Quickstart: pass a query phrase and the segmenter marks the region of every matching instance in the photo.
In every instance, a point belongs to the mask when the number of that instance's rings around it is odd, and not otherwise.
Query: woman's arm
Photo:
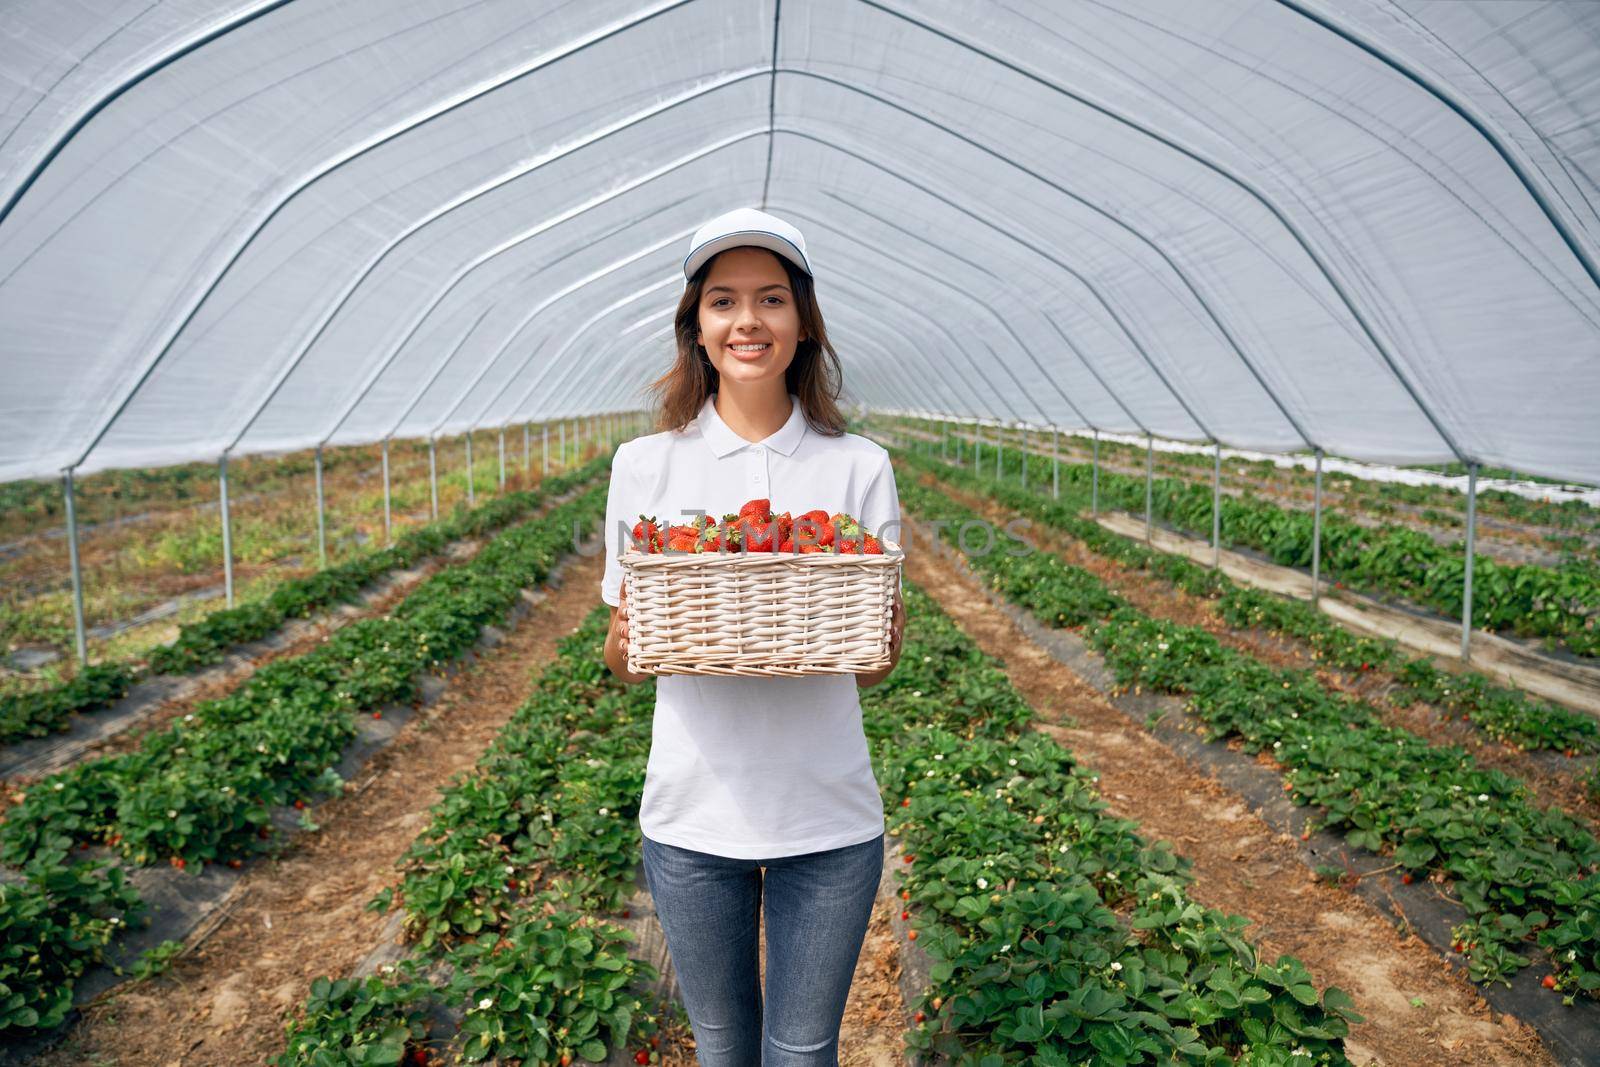
[[[901,593],[897,587],[891,619],[890,656],[888,665],[877,672],[855,674],[859,687],[870,687],[882,682],[893,670],[899,660],[905,620],[905,616]]]
[[[605,662],[614,675],[627,684],[635,684],[653,676],[646,674],[633,673],[627,670],[628,649],[627,622],[627,591],[625,581],[619,593],[619,604],[611,609],[610,627],[604,649]]]

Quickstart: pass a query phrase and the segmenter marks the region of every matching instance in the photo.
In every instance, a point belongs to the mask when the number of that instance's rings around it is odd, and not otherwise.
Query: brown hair
[[[787,273],[805,339],[799,343],[785,374],[787,391],[795,395],[812,430],[827,436],[841,436],[847,423],[837,404],[842,388],[842,368],[836,352],[828,340],[812,277],[781,256],[773,255]],[[695,418],[707,397],[718,388],[719,375],[704,347],[694,340],[699,330],[698,307],[708,273],[717,257],[713,256],[694,273],[679,302],[674,319],[677,354],[671,369],[646,387],[656,395],[656,430],[681,430]]]

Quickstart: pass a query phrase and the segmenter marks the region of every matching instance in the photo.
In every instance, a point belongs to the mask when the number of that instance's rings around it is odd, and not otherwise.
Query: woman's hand
[[[905,614],[901,592],[897,586],[889,626],[889,664],[877,672],[856,675],[859,687],[869,687],[883,681],[892,671],[899,661],[905,623]]]
[[[611,623],[605,646],[605,660],[608,667],[616,677],[629,684],[643,681],[651,675],[630,672],[627,667],[629,646],[627,600],[627,582],[624,580],[619,596],[619,604],[612,609]]]

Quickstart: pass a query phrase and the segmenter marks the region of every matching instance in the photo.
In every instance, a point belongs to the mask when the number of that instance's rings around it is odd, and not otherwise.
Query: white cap
[[[739,208],[712,219],[697,230],[691,240],[690,251],[684,262],[684,275],[687,281],[710,258],[729,248],[752,245],[768,249],[792,262],[809,276],[813,273],[806,257],[804,237],[794,226],[768,213],[752,208]]]

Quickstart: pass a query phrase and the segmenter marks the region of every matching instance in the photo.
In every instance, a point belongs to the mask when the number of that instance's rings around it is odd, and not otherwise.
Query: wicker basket
[[[619,560],[624,570],[628,619],[628,670],[634,673],[780,677],[873,672],[889,665],[889,626],[905,553],[897,543],[882,540],[883,554],[684,552],[645,553],[630,545]]]

